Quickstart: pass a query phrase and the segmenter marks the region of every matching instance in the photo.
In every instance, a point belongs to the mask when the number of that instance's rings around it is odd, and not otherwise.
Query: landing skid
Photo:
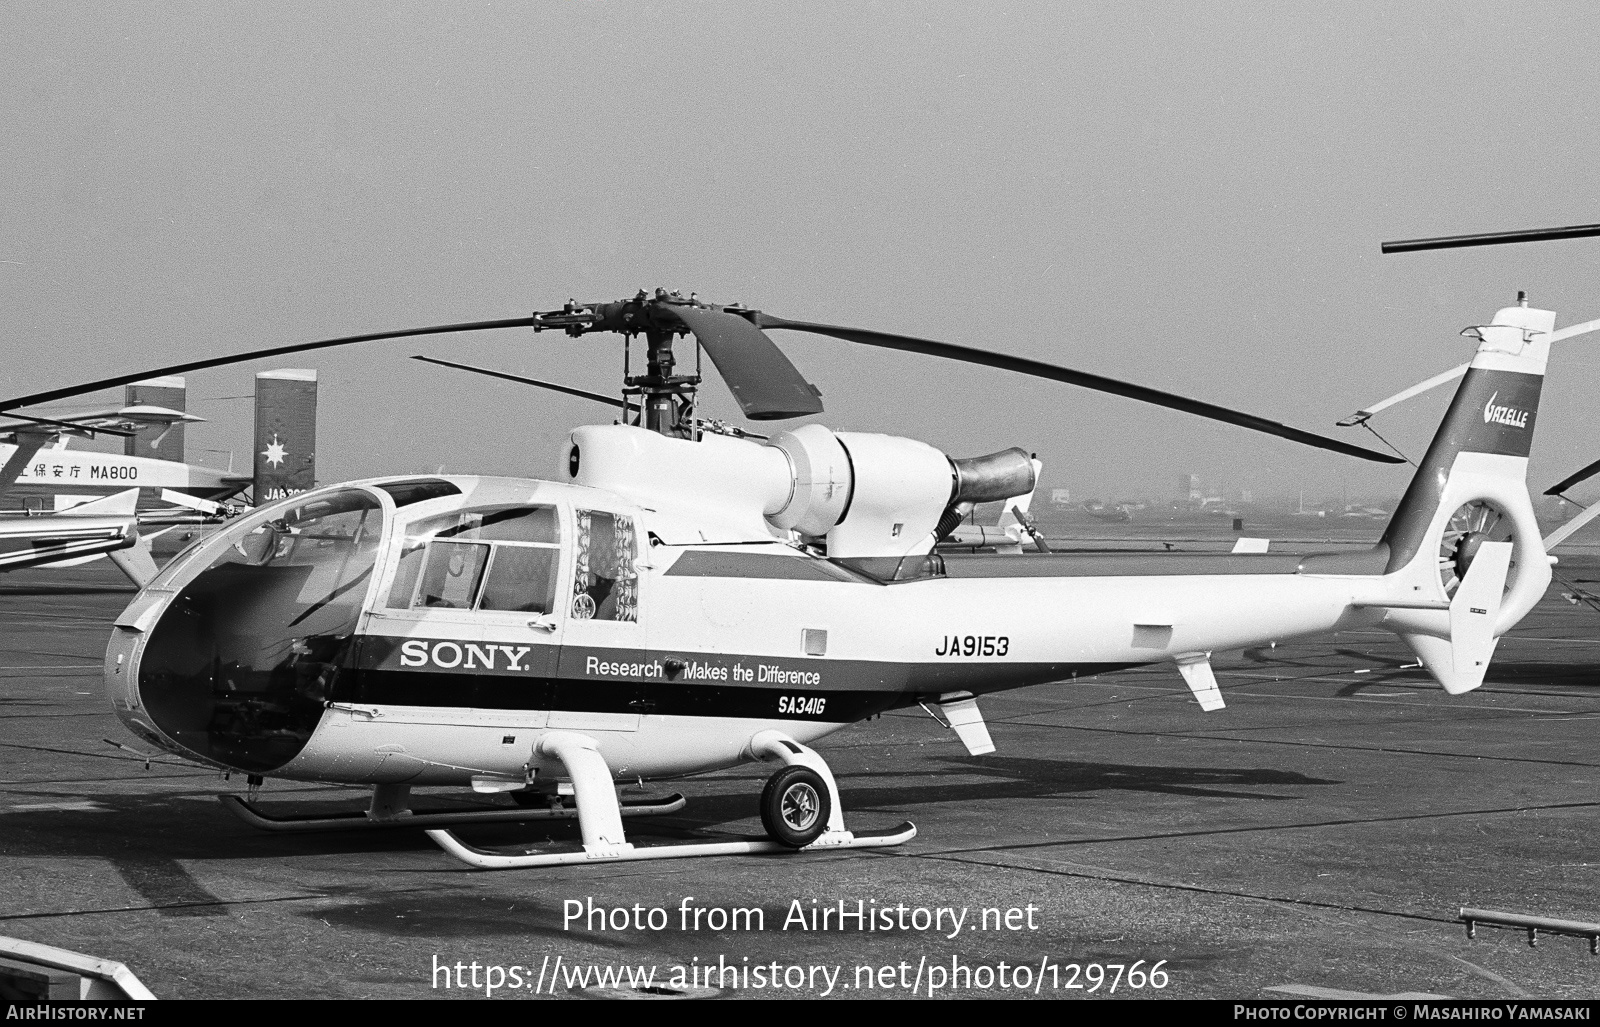
[[[576,808],[560,807],[550,809],[524,808],[505,809],[501,807],[427,812],[405,810],[378,818],[367,811],[331,814],[274,816],[265,813],[252,803],[235,795],[227,794],[218,797],[222,804],[246,823],[261,830],[281,833],[404,828],[439,828],[477,824],[570,819],[580,816]],[[686,799],[680,794],[675,793],[658,799],[636,800],[620,803],[619,811],[622,816],[632,816],[676,813],[685,807]]]
[[[631,843],[595,851],[537,852],[514,853],[470,846],[445,829],[428,830],[427,834],[443,849],[469,865],[479,869],[507,869],[600,862],[634,861],[702,856],[807,852],[837,849],[894,846],[911,840],[917,833],[913,823],[905,822],[890,832],[825,834],[809,845],[798,850],[769,839],[746,839],[734,841],[675,844],[635,847]]]
[[[917,830],[909,821],[888,832],[856,833],[845,829],[836,783],[824,760],[815,751],[772,729],[756,733],[747,747],[746,756],[809,769],[828,794],[826,829],[808,844],[798,847],[767,839],[669,844],[636,847],[625,839],[611,773],[592,738],[574,732],[560,731],[547,733],[537,744],[539,754],[560,760],[572,782],[582,837],[582,849],[509,851],[477,848],[463,842],[447,829],[429,829],[426,834],[441,848],[471,866],[480,869],[507,869],[600,862],[617,862],[722,855],[731,855],[892,846],[914,838]]]

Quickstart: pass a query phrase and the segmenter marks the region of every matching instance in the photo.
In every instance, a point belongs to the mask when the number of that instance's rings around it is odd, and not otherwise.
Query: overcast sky
[[[1524,288],[1564,324],[1600,316],[1600,239],[1383,257],[1382,239],[1598,222],[1600,20],[1586,4],[566,3],[12,3],[0,5],[0,296],[9,396],[218,353],[390,328],[502,317],[665,286],[778,314],[937,338],[1091,370],[1376,444],[1333,420],[1469,357],[1460,328],[1485,321]],[[1381,467],[1053,383],[791,333],[775,337],[823,394],[829,427],[911,435],[962,457],[1018,444],[1040,452],[1050,485],[1089,495],[1171,495],[1179,472],[1200,472],[1210,490],[1399,492],[1409,470]],[[621,369],[620,339],[508,332],[365,346],[291,362],[321,370],[320,480],[420,470],[550,475],[565,430],[610,417],[592,404],[407,361],[424,352],[613,392]],[[1553,358],[1531,470],[1537,489],[1600,455],[1594,336],[1564,345]],[[213,422],[189,433],[190,454],[230,448],[249,466],[249,403],[237,401],[260,364],[191,376],[191,409]],[[1376,422],[1399,446],[1418,457],[1447,398],[1444,390]],[[736,420],[732,397],[711,382],[702,409]]]

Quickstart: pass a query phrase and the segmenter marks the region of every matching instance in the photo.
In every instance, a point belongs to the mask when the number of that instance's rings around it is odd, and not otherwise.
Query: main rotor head
[[[623,301],[581,304],[571,299],[562,309],[532,314],[534,331],[561,330],[573,338],[592,332],[616,332],[630,339],[642,335],[646,341],[646,372],[642,375],[625,374],[624,397],[637,396],[642,407],[642,422],[648,429],[669,434],[688,434],[693,421],[694,397],[700,383],[698,350],[705,349],[747,418],[754,420],[789,419],[823,412],[819,392],[757,326],[758,310],[702,303],[696,296],[658,288],[653,296],[643,291]],[[697,343],[696,374],[676,375],[673,341],[682,335],[693,335]]]

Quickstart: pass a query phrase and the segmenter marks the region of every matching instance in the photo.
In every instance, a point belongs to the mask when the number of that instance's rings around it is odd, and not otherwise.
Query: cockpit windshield
[[[220,531],[189,563],[205,565],[198,573],[180,573],[166,583],[180,591],[153,630],[140,664],[140,690],[147,709],[169,735],[191,750],[242,770],[266,771],[283,765],[301,749],[316,725],[338,674],[348,665],[356,624],[370,584],[383,526],[383,509],[378,497],[360,488],[346,488],[276,504]]]

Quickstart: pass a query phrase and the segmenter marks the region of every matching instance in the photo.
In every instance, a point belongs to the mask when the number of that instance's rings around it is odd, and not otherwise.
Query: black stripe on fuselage
[[[1135,664],[989,664],[955,663],[944,665],[891,665],[905,681],[903,688],[838,689],[791,686],[714,684],[691,682],[522,677],[453,671],[420,671],[345,668],[330,695],[331,701],[363,705],[496,710],[526,710],[770,719],[784,717],[845,724],[949,691],[988,692],[1124,669]],[[818,712],[794,716],[779,706],[783,699],[820,700],[799,706]]]

